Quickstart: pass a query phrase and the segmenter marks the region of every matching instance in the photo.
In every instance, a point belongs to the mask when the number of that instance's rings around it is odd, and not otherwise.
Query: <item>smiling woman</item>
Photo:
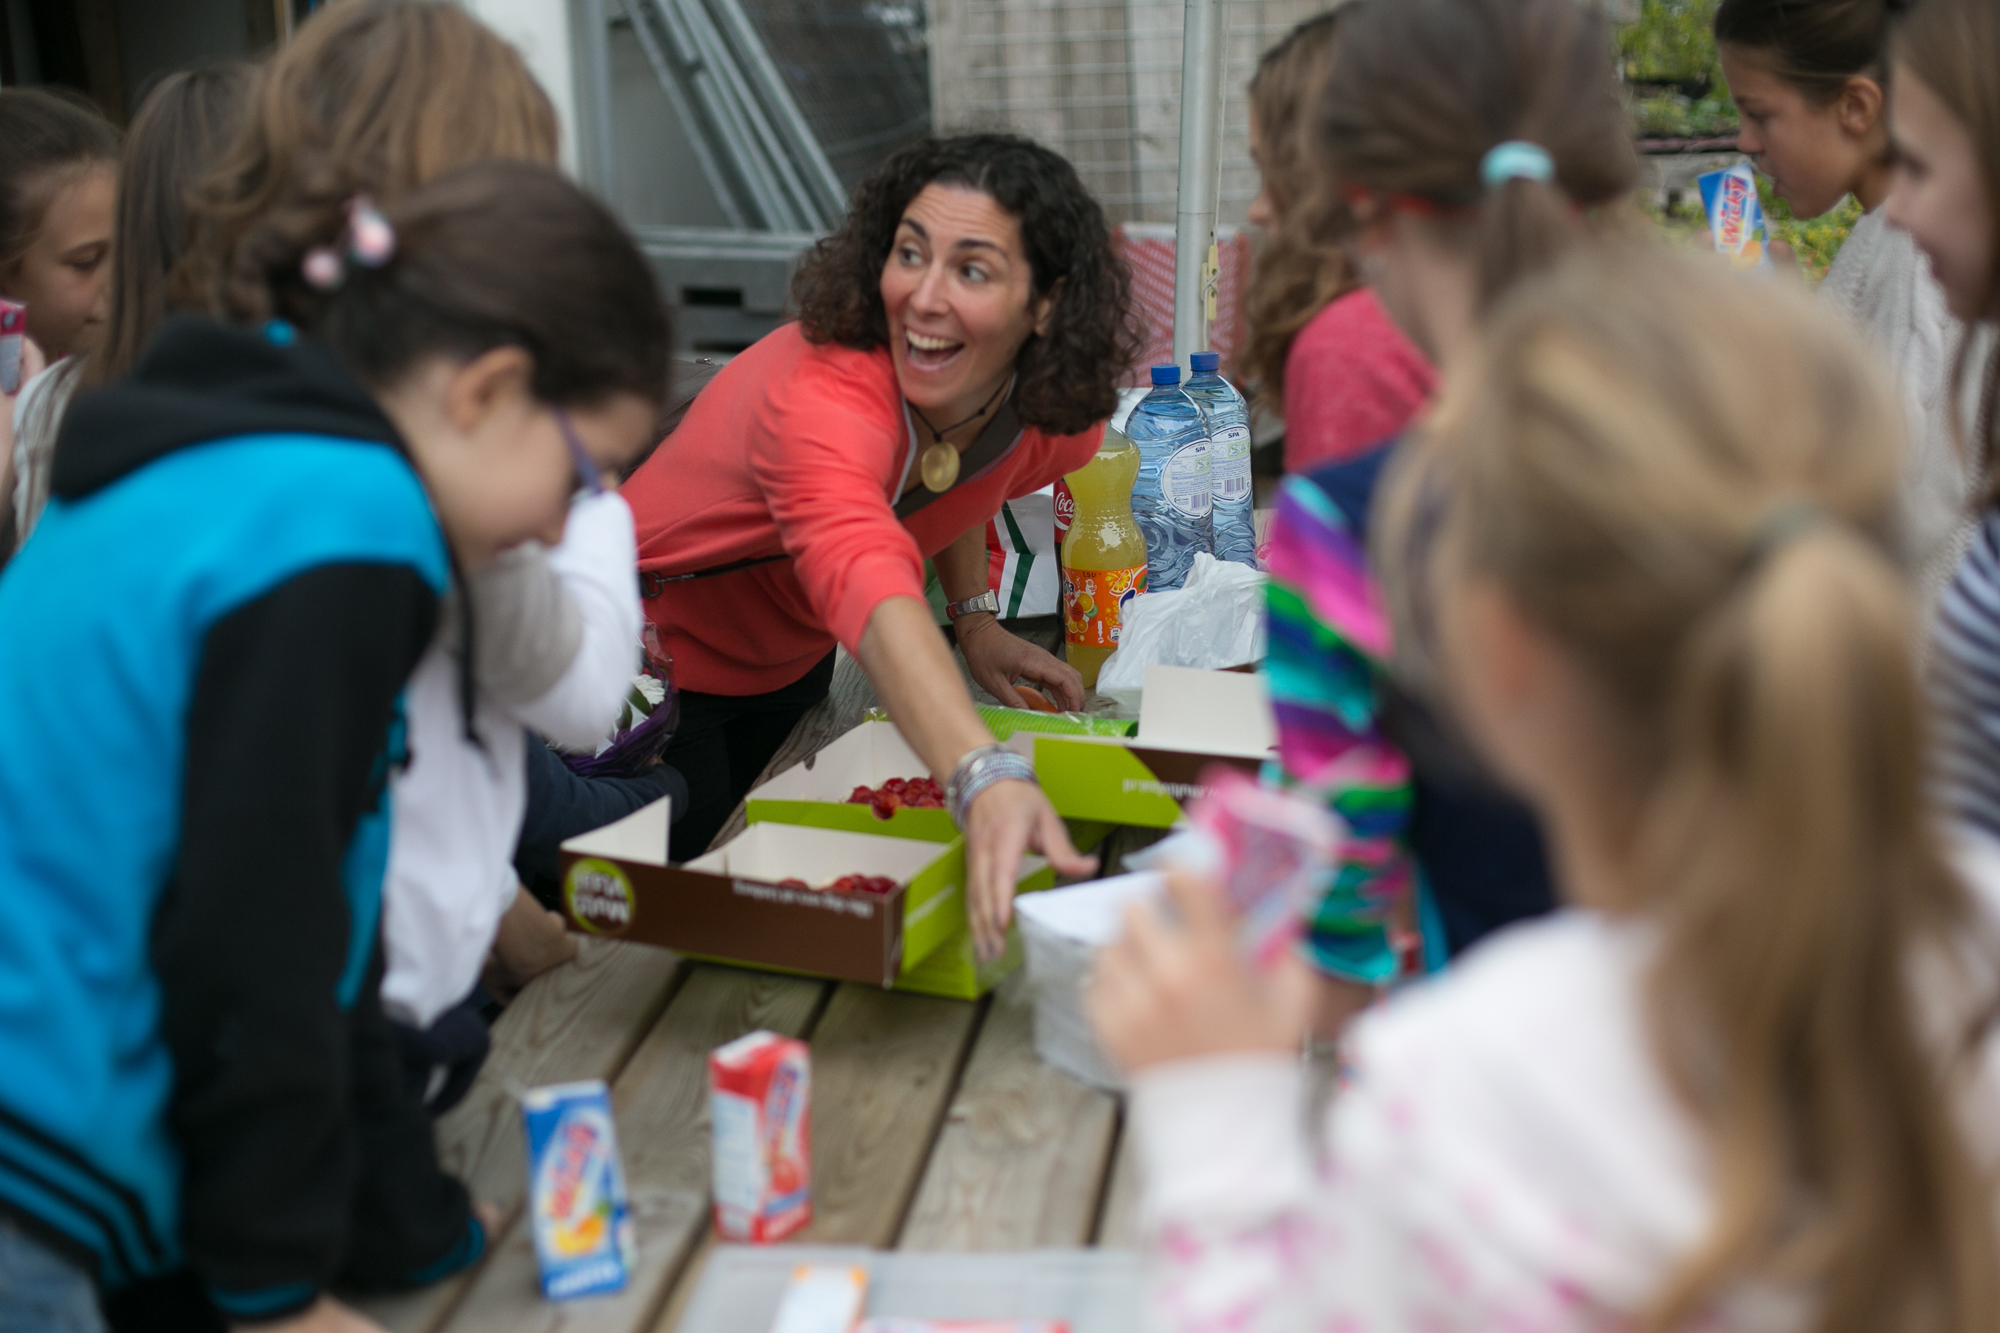
[[[924,601],[924,559],[934,558],[975,681],[1010,704],[1023,677],[1074,708],[1083,702],[1078,673],[999,626],[987,591],[984,529],[1004,500],[1036,491],[1092,457],[1115,402],[1115,381],[1137,353],[1128,313],[1128,281],[1101,211],[1064,158],[1023,138],[988,134],[926,140],[901,152],[859,189],[843,226],[806,256],[792,290],[801,316],[737,357],[704,391],[680,426],[623,489],[637,521],[649,619],[672,654],[683,691],[683,720],[667,759],[689,777],[692,808],[675,826],[675,859],[700,853],[800,716],[826,693],[836,643],[857,656],[898,727],[939,779],[952,779],[954,813],[968,834],[973,928],[983,952],[1001,946],[1020,854],[1034,847],[1068,873],[1086,868],[1025,766],[992,745]]]

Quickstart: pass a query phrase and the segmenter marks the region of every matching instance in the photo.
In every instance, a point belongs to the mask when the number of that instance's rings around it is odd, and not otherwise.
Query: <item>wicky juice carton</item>
[[[528,1145],[531,1224],[545,1298],[553,1300],[617,1291],[624,1288],[635,1260],[635,1243],[607,1086],[600,1079],[529,1090],[522,1098]]]
[[[1701,175],[1698,179],[1715,250],[1728,258],[1733,267],[1770,269],[1767,228],[1753,170],[1746,162],[1735,166]]]
[[[811,1221],[809,1120],[810,1058],[806,1043],[760,1030],[714,1050],[710,1057],[710,1104],[713,1140],[714,1218],[718,1235],[732,1241],[769,1242],[789,1236]]]

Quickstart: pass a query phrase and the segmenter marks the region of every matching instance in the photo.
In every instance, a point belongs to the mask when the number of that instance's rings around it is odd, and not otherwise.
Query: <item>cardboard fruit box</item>
[[[965,860],[962,840],[946,843],[770,822],[753,825],[731,842],[679,867],[667,864],[669,800],[661,800],[612,825],[567,841],[562,848],[563,910],[572,930],[659,945],[689,956],[960,998],[976,998],[1020,962],[1020,946],[1012,935],[1005,955],[982,967],[973,956],[964,908]],[[897,884],[888,895],[785,886],[787,878],[818,886],[848,874],[885,876]],[[1052,885],[1054,873],[1038,858],[1025,858],[1019,892]]]
[[[750,824],[773,822],[946,843],[961,836],[947,809],[897,809],[886,819],[877,817],[870,806],[847,801],[856,786],[878,788],[890,779],[926,776],[929,770],[890,721],[864,721],[808,758],[777,775],[747,794],[746,817]],[[1087,852],[1104,838],[1108,825],[1071,820],[1069,829],[1074,845]]]
[[[1271,755],[1277,738],[1267,682],[1261,675],[1165,666],[1147,667],[1137,732],[1130,738],[1017,733],[1006,743],[1033,761],[1039,782],[1058,812],[1066,818],[1165,828],[1179,821],[1186,805],[1207,791],[1200,777],[1211,765],[1221,764],[1254,774]]]

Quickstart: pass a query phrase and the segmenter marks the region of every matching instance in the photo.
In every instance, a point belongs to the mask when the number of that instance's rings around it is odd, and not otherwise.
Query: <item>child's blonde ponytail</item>
[[[1603,689],[1636,791],[1625,901],[1594,904],[1646,916],[1659,931],[1647,1008],[1663,1069],[1708,1139],[1716,1208],[1709,1235],[1661,1288],[1645,1327],[1686,1328],[1740,1288],[1767,1285],[1808,1295],[1821,1332],[1887,1329],[1971,1333],[2000,1319],[2000,1255],[1991,1178],[1961,1132],[1963,1054],[1987,1032],[1993,970],[1968,894],[1946,866],[1924,792],[1924,710],[1915,669],[1915,627],[1896,559],[1897,399],[1863,349],[1799,295],[1745,282],[1698,257],[1649,251],[1588,256],[1507,300],[1492,320],[1473,372],[1455,384],[1385,498],[1375,549],[1398,600],[1399,649],[1433,643],[1426,622],[1465,577],[1491,579]]]
[[[1989,1191],[1963,1145],[1941,1066],[1947,1053],[1924,1046],[1909,980],[1914,944],[1933,949],[1942,967],[1966,909],[1931,840],[1922,799],[1921,701],[1910,661],[1916,629],[1900,574],[1881,546],[1801,501],[1780,502],[1750,535],[1741,583],[1692,634],[1676,676],[1665,766],[1643,835],[1646,882],[1663,887],[1656,907],[1666,928],[1652,986],[1656,1031],[1674,1081],[1710,1132],[1718,1212],[1707,1242],[1658,1301],[1652,1327],[1680,1328],[1719,1287],[1749,1277],[1810,1281],[1822,1298],[1821,1330],[1933,1329],[1972,1333],[2000,1310]]]

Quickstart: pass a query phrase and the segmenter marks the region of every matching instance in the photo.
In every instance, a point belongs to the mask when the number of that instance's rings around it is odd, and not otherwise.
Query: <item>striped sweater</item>
[[[1937,762],[1943,803],[1954,819],[2000,839],[2000,510],[1987,511],[1945,589],[1934,618],[1932,668],[1937,708]]]
[[[1316,792],[1345,823],[1349,837],[1307,925],[1311,959],[1323,972],[1378,985],[1395,977],[1398,959],[1388,931],[1387,916],[1412,883],[1408,834],[1412,797],[1410,763],[1380,730],[1378,681],[1390,653],[1388,620],[1366,566],[1363,542],[1325,491],[1307,479],[1292,477],[1280,489],[1266,553],[1269,572],[1269,654],[1266,666],[1279,731],[1279,757],[1267,779]]]

